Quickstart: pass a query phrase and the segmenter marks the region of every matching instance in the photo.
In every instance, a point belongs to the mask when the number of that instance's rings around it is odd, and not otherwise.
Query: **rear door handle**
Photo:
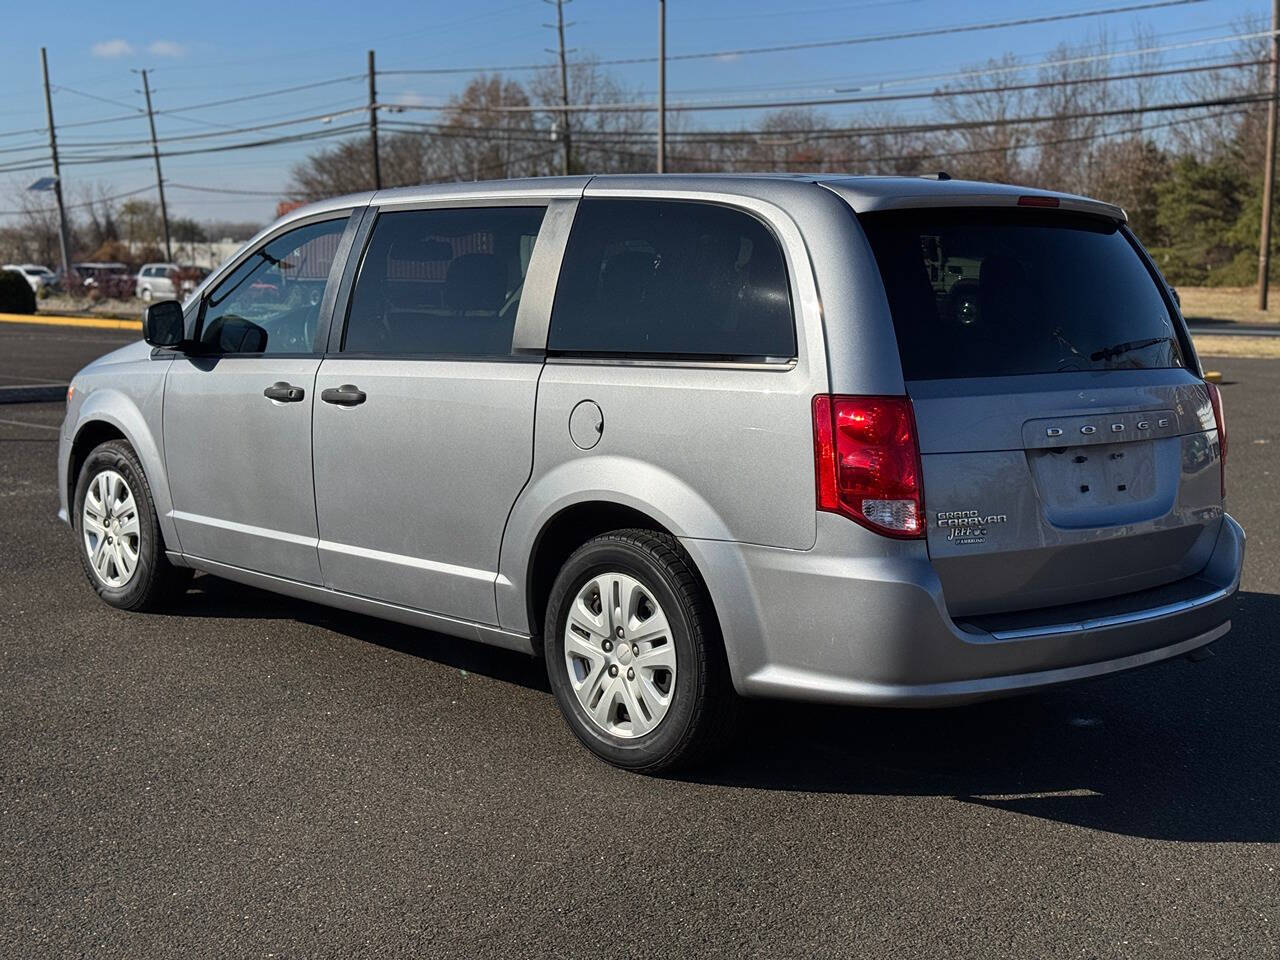
[[[366,393],[354,385],[345,384],[335,388],[328,388],[322,391],[321,397],[324,402],[343,406],[353,406],[363,403],[367,397]]]
[[[279,381],[264,389],[263,394],[268,399],[281,402],[298,402],[303,400],[305,396],[305,390],[301,387],[294,386],[284,381]]]

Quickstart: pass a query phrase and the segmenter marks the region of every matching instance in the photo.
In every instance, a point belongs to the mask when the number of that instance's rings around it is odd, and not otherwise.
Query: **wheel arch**
[[[534,540],[527,569],[525,593],[531,636],[541,636],[547,605],[556,576],[569,557],[578,547],[599,535],[612,530],[637,528],[670,534],[661,523],[642,511],[616,502],[600,500],[587,500],[567,506],[548,520]]]
[[[172,506],[159,435],[159,398],[154,398],[156,424],[153,428],[147,416],[128,394],[110,387],[99,387],[90,393],[79,410],[67,456],[67,491],[69,514],[74,512],[76,486],[84,459],[98,445],[113,439],[121,439],[128,443],[141,463],[156,512],[164,542],[169,550],[181,550],[171,515]]]
[[[118,425],[103,419],[93,419],[84,422],[79,426],[71,444],[68,457],[67,482],[67,491],[68,503],[74,507],[75,491],[81,468],[92,450],[103,443],[118,439],[131,443],[128,437]]]
[[[676,537],[701,536],[730,540],[723,521],[704,500],[674,476],[646,464],[622,458],[604,457],[568,462],[527,487],[510,514],[502,545],[496,589],[500,625],[532,635],[537,645],[552,583],[564,561],[576,548],[598,534],[615,529],[636,528],[652,530]],[[706,589],[708,580],[698,561],[688,557]],[[653,503],[661,502],[669,508],[660,511]]]

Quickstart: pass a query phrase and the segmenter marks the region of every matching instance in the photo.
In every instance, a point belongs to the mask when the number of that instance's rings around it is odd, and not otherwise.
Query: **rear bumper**
[[[986,630],[976,622],[958,623],[948,615],[941,587],[922,543],[886,541],[837,516],[819,513],[817,545],[811,551],[795,551],[718,541],[683,540],[710,587],[721,623],[736,688],[744,695],[890,706],[931,706],[963,703],[1123,671],[1192,652],[1227,633],[1243,560],[1245,533],[1233,519],[1225,516],[1212,555],[1188,596],[1115,612],[1021,626],[1004,621]]]

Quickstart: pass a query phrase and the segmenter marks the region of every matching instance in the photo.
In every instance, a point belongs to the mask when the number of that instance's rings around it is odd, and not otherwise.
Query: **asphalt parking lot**
[[[183,604],[165,615],[120,614],[99,602],[83,578],[69,533],[54,517],[57,403],[0,405],[0,957],[540,956],[1275,957],[1280,949],[1280,480],[1280,361],[1219,359],[1230,431],[1229,504],[1251,538],[1233,630],[1207,662],[1172,661],[1140,672],[1031,696],[946,711],[862,711],[754,703],[731,750],[698,777],[663,781],[621,773],[589,757],[562,724],[537,661],[200,577]],[[0,325],[0,384],[64,381],[81,363],[137,335]]]

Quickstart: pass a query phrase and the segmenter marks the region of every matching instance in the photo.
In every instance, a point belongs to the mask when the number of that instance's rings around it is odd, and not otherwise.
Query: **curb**
[[[6,313],[0,313],[0,323],[6,323],[103,329],[133,330],[142,331],[142,321],[136,321],[102,317],[79,317],[56,315],[29,315]]]

